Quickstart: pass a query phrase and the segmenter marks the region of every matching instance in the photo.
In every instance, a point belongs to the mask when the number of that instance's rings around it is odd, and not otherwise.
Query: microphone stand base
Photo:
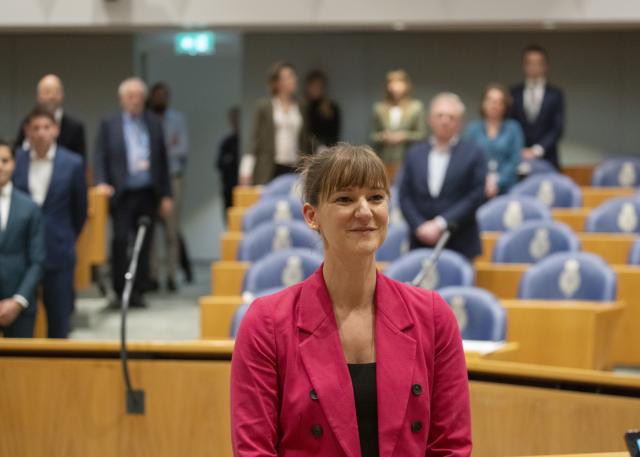
[[[126,404],[127,414],[132,415],[145,415],[145,399],[144,390],[131,390],[126,392]]]

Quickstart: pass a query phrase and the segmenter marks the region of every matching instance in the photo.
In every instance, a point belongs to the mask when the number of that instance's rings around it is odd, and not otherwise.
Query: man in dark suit
[[[118,299],[122,296],[129,259],[128,250],[129,240],[135,234],[140,216],[147,216],[153,223],[159,210],[161,217],[169,217],[173,209],[166,149],[162,124],[156,116],[144,110],[147,89],[145,84],[140,78],[128,78],[119,85],[120,111],[106,118],[100,124],[96,144],[94,180],[98,188],[110,195],[110,208],[113,230],[112,253],[112,284]],[[142,296],[144,283],[149,277],[149,263],[148,258],[150,237],[147,235],[140,254],[137,277],[134,286],[131,301],[132,306],[145,307]],[[153,233],[152,225],[147,233]],[[112,305],[118,306],[117,300]]]
[[[85,130],[83,124],[66,113],[63,108],[64,98],[64,88],[62,82],[58,76],[50,74],[43,77],[39,82],[37,88],[37,104],[48,110],[54,115],[55,119],[59,126],[59,135],[57,139],[57,144],[79,155],[86,161],[86,151]],[[25,141],[24,127],[27,119],[24,119],[20,127],[16,139],[16,148],[29,149],[29,145]]]
[[[216,164],[223,182],[223,195],[226,210],[232,206],[233,188],[238,185],[238,178],[240,158],[239,157],[239,123],[240,111],[236,106],[229,110],[228,115],[231,131],[223,140],[220,144]],[[227,214],[225,210],[225,218]]]
[[[512,87],[511,91],[513,99],[512,117],[520,123],[525,135],[525,147],[522,152],[523,159],[528,160],[538,158],[546,160],[559,169],[560,165],[558,153],[558,144],[563,134],[565,117],[564,95],[560,89],[547,83],[548,57],[545,49],[537,45],[530,45],[523,52],[523,69],[525,76],[525,82]]]
[[[454,250],[471,259],[482,253],[478,227],[475,218],[476,209],[484,202],[484,188],[487,171],[487,165],[482,151],[473,143],[459,138],[464,110],[464,105],[456,94],[449,93],[440,93],[431,102],[429,119],[432,135],[427,141],[414,144],[407,152],[400,188],[399,198],[402,211],[410,227],[412,248],[423,247],[433,247],[447,229],[452,233],[446,248]]]
[[[29,194],[36,204],[41,207],[45,237],[46,258],[42,282],[43,302],[47,313],[48,333],[49,338],[66,338],[70,330],[70,319],[75,305],[74,277],[76,261],[75,245],[87,217],[87,189],[83,161],[78,155],[57,144],[58,126],[53,115],[48,109],[38,106],[28,115],[25,127],[25,134],[30,146],[30,150],[20,150],[17,155],[14,182],[15,187]]]
[[[36,294],[37,285],[42,275],[45,258],[44,236],[40,209],[26,194],[14,188],[11,181],[15,166],[14,150],[6,143],[0,140],[0,333],[7,337],[16,337],[25,338],[32,337],[34,328],[37,307]]]

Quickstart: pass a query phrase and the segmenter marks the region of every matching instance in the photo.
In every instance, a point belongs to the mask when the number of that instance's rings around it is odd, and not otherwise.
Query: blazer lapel
[[[5,242],[10,239],[9,235],[12,230],[12,222],[16,217],[18,209],[19,211],[17,200],[15,196],[16,188],[14,187],[11,195],[8,215],[6,223],[4,230],[0,230],[0,248],[2,248]]]
[[[26,193],[30,195],[29,184],[29,177],[28,179],[30,164],[30,152],[21,149],[18,153],[16,159],[16,167],[13,178],[14,186],[22,190]]]
[[[455,176],[456,168],[457,168],[454,164],[457,157],[457,153],[458,147],[460,143],[458,142],[451,148],[449,162],[445,174],[440,193],[439,196],[445,195],[447,190],[449,186],[452,182],[456,182]]]
[[[549,100],[550,96],[548,84],[545,84],[543,96],[539,111],[533,123],[535,124],[545,117],[544,114],[547,110],[549,105]]]
[[[304,284],[300,297],[300,305],[297,325],[303,335],[308,332],[308,337],[301,336],[299,347],[302,361],[330,426],[345,454],[350,457],[357,457],[361,455],[352,383],[341,344],[330,297],[322,276],[322,267]]]
[[[57,179],[60,169],[60,158],[59,149],[56,145],[56,151],[53,162],[52,167],[52,171],[50,180],[46,195],[42,207],[43,209],[47,207],[49,202],[50,202],[52,191],[57,188],[57,184],[55,182]]]
[[[407,331],[414,326],[413,320],[407,309],[406,305],[399,294],[394,290],[390,280],[378,273],[376,289],[376,321],[375,325],[376,339],[376,369],[378,409],[378,428],[380,457],[388,457],[392,456],[403,426],[411,390],[416,354],[417,343]]]

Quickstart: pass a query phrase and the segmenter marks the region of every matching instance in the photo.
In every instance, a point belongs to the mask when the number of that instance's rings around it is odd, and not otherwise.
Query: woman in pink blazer
[[[360,457],[469,456],[471,452],[471,434],[467,375],[460,334],[453,314],[438,293],[413,287],[387,278],[376,270],[375,253],[384,240],[387,231],[389,190],[384,165],[369,147],[339,145],[309,158],[305,166],[304,213],[308,225],[320,233],[324,244],[325,262],[310,278],[276,294],[257,299],[244,317],[236,340],[231,373],[231,420],[234,455],[245,457],[294,456]]]

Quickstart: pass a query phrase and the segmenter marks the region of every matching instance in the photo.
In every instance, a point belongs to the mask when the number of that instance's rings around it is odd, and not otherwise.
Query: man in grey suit
[[[7,143],[0,141],[0,332],[6,337],[28,338],[33,336],[37,306],[36,297],[36,289],[43,272],[45,257],[44,235],[39,207],[26,194],[14,188],[11,181],[15,165],[15,158],[13,150]]]

